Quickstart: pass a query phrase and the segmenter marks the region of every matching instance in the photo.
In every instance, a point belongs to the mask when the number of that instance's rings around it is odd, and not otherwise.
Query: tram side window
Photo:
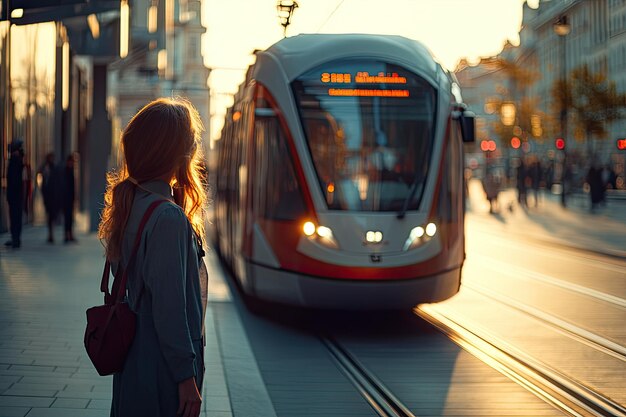
[[[221,141],[217,142],[216,149],[218,153],[218,168],[217,172],[225,172],[225,143],[224,145],[227,129],[226,125],[222,131],[220,140]],[[224,186],[223,183],[223,177],[220,175],[216,175],[216,184],[217,194],[218,198],[221,198],[223,191]]]
[[[462,136],[460,131],[460,127],[458,123],[452,123],[451,130],[451,135],[449,144],[448,155],[450,171],[450,190],[452,203],[451,212],[451,222],[457,222],[462,217],[463,197],[463,163],[464,165],[462,154]]]
[[[255,205],[261,217],[274,220],[299,220],[305,215],[305,207],[293,164],[284,133],[276,118],[262,118],[255,121],[256,170]]]
[[[450,136],[446,148],[443,171],[442,186],[440,191],[439,204],[439,211],[442,221],[447,222],[457,222],[461,216],[460,211],[462,209],[463,175],[461,140],[458,123],[450,123]]]

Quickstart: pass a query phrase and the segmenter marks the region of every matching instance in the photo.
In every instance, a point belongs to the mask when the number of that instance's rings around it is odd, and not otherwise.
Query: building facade
[[[86,125],[86,69],[75,59],[69,46],[66,27],[60,23],[50,22],[12,26],[8,21],[1,21],[0,26],[0,127],[1,134],[0,161],[0,232],[7,232],[8,220],[6,200],[7,163],[9,158],[8,145],[15,141],[22,141],[25,153],[24,188],[24,222],[29,223],[43,223],[44,213],[40,191],[41,179],[38,173],[49,153],[54,154],[56,163],[62,164],[69,155],[76,155],[75,176],[80,187],[84,178],[84,164],[78,152],[81,142],[85,141]]]
[[[553,92],[556,83],[570,76],[575,69],[587,66],[592,73],[605,75],[610,82],[615,82],[618,93],[626,93],[626,73],[623,69],[626,62],[626,0],[543,0],[535,10],[524,4],[522,27],[520,31],[520,45],[516,47],[507,44],[498,56],[483,60],[474,68],[462,64],[455,71],[466,97],[468,88],[481,91],[468,101],[482,118],[493,123],[483,124],[479,122],[478,127],[487,126],[481,134],[489,137],[498,136],[494,130],[494,119],[485,110],[490,99],[512,100],[517,109],[516,132],[522,134],[522,144],[528,141],[525,152],[553,162],[564,156],[555,149],[555,139],[561,137],[565,140],[569,164],[573,166],[580,185],[583,181],[586,168],[590,163],[609,164],[620,176],[620,186],[624,188],[624,152],[617,149],[616,140],[626,137],[626,121],[622,118],[605,125],[607,137],[590,136],[576,124],[575,115],[558,101]],[[516,79],[521,72],[531,76],[531,80],[521,87]],[[509,63],[518,73],[512,74],[511,68],[494,67],[493,61]],[[506,138],[502,137],[502,145],[514,154]],[[529,110],[524,112],[524,100]]]
[[[209,97],[208,79],[209,69],[204,66],[201,44],[201,39],[206,30],[201,23],[201,0],[136,0],[132,3],[131,16],[132,49],[128,58],[112,65],[109,77],[109,108],[113,116],[114,141],[118,141],[121,131],[135,113],[147,103],[159,97],[179,97],[186,98],[197,108],[205,128],[203,135],[203,141],[208,149]],[[118,143],[114,143],[114,152],[119,148]]]
[[[609,31],[608,38],[608,51],[609,61],[608,66],[609,78],[615,81],[617,86],[618,91],[622,92],[626,91],[626,54],[626,0],[608,0]],[[610,139],[614,140],[626,138],[626,119],[622,119],[613,124]]]
[[[106,185],[106,172],[119,164],[119,142],[121,130],[136,111],[153,99],[164,96],[181,96],[190,100],[198,109],[207,130],[209,117],[208,69],[203,65],[201,38],[206,29],[201,25],[201,0],[131,0],[95,2],[86,0],[71,8],[25,9],[21,21],[0,21],[0,145],[0,234],[8,230],[8,211],[6,201],[6,170],[9,156],[7,150],[8,144],[15,140],[23,141],[28,165],[24,185],[27,190],[25,223],[43,222],[37,172],[48,153],[54,153],[59,164],[72,154],[76,159],[75,175],[79,209],[87,214],[87,226],[90,231],[97,231]]]

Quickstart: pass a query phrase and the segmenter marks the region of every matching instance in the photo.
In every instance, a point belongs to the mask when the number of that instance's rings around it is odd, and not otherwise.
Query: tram
[[[289,37],[256,54],[256,61],[250,68],[226,116],[224,127],[214,150],[216,161],[211,173],[214,191],[212,238],[217,251],[230,268],[243,293],[252,298],[296,306],[333,309],[399,309],[446,299],[458,292],[464,257],[464,219],[463,142],[474,142],[474,116],[463,103],[454,76],[442,68],[421,43],[398,36],[350,34],[312,34]]]

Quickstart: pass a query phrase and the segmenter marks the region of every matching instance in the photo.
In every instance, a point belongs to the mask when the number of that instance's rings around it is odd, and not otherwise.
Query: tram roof
[[[258,55],[271,55],[280,63],[288,79],[292,80],[308,70],[329,61],[345,58],[376,58],[402,64],[405,68],[419,72],[436,80],[438,71],[443,71],[440,65],[436,62],[428,49],[420,42],[396,35],[347,34],[302,34],[281,40],[264,51],[258,53]]]

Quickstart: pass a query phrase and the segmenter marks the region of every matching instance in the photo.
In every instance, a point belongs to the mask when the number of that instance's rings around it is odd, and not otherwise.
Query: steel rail
[[[543,311],[539,309],[525,304],[505,295],[500,292],[490,289],[482,285],[473,283],[464,283],[463,287],[478,293],[495,301],[532,317],[579,341],[593,348],[622,361],[626,361],[626,347],[610,340]]]
[[[508,263],[496,260],[485,255],[472,255],[472,259],[481,259],[488,262],[481,263],[482,266],[501,273],[503,272],[512,275],[518,279],[534,280],[555,286],[590,297],[624,308],[626,308],[626,299],[592,289],[557,278],[552,276],[537,272],[521,267],[512,265]]]
[[[321,337],[321,341],[330,353],[332,358],[341,370],[375,411],[382,417],[417,417],[385,387],[383,383],[379,380],[346,349],[336,341],[328,337]]]
[[[626,417],[626,409],[612,400],[550,368],[518,349],[477,326],[472,326],[471,331],[453,318],[441,313],[434,305],[420,305],[413,310],[419,316],[436,327],[453,341],[485,363],[516,382],[551,405],[571,416],[605,416]]]

